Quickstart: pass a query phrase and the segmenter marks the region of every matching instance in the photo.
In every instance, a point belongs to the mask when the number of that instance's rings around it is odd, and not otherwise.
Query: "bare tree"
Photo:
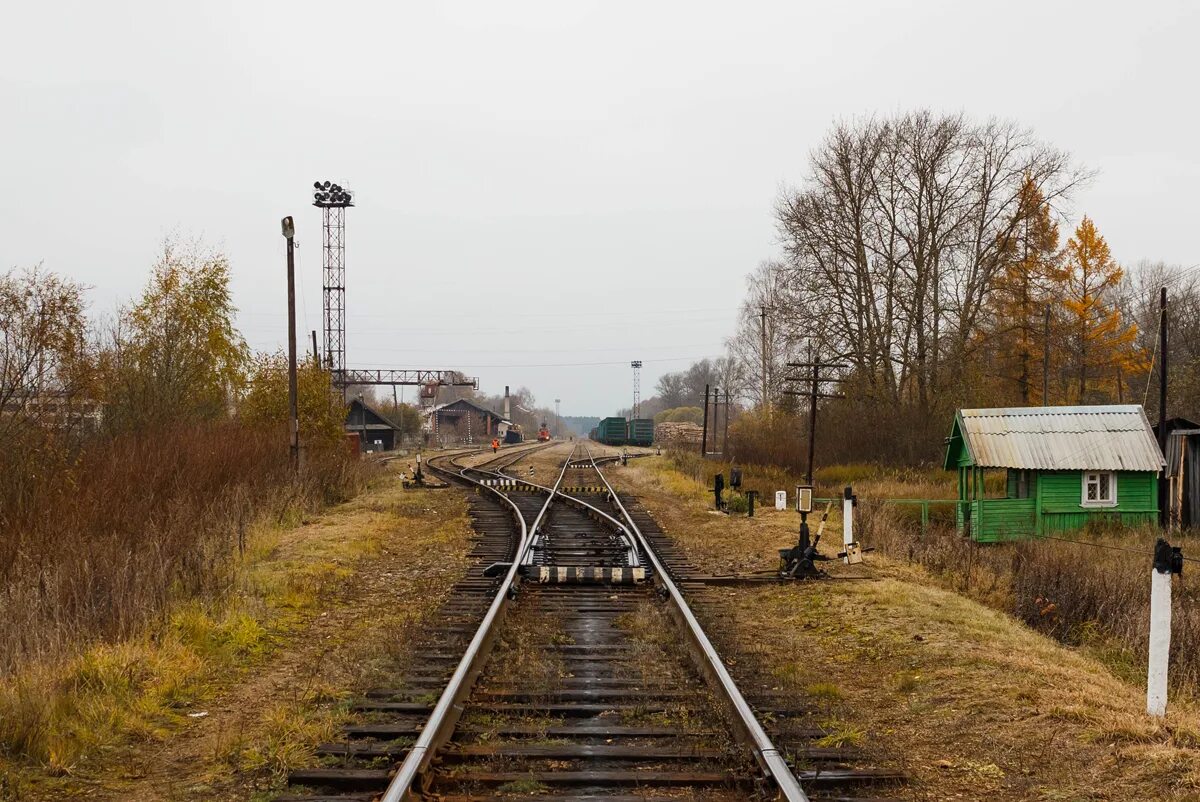
[[[1086,175],[1072,166],[1067,155],[1038,141],[1028,130],[994,119],[977,125],[961,115],[939,115],[922,110],[883,121],[873,119],[837,124],[812,155],[810,176],[802,189],[785,191],[777,203],[776,216],[791,275],[792,308],[804,310],[807,319],[794,324],[815,330],[812,338],[819,352],[846,360],[853,366],[858,386],[876,401],[888,404],[910,402],[928,412],[937,400],[959,393],[960,364],[971,355],[984,306],[1022,219],[1017,210],[1022,186],[1031,179],[1050,204],[1061,204]]]
[[[799,354],[799,344],[806,341],[805,333],[796,327],[796,322],[809,317],[802,308],[807,299],[804,293],[793,293],[786,265],[777,261],[765,261],[747,277],[747,295],[741,306],[736,332],[726,343],[729,359],[736,367],[738,388],[755,406],[778,402],[785,385],[786,362]]]

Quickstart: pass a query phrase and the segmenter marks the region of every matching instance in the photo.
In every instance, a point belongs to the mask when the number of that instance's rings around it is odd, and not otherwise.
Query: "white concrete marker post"
[[[782,511],[786,509],[787,505],[787,494],[786,490],[779,490],[775,492],[775,507],[777,511]]]
[[[1150,716],[1165,717],[1168,692],[1168,668],[1171,632],[1172,605],[1171,592],[1171,574],[1182,572],[1182,554],[1179,548],[1172,548],[1166,540],[1161,538],[1156,542],[1152,574],[1147,694],[1147,711]]]
[[[853,544],[854,540],[853,531],[853,502],[852,495],[849,486],[844,493],[843,506],[843,536],[844,546],[848,547]]]
[[[844,489],[843,500],[843,542],[844,546],[843,553],[846,564],[854,564],[862,562],[861,550],[854,537],[854,514],[855,498],[850,486]]]

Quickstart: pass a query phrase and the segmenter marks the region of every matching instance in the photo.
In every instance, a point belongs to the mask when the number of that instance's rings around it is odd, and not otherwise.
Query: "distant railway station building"
[[[944,469],[958,471],[957,525],[959,533],[983,543],[1066,533],[1097,523],[1132,525],[1158,522],[1158,478],[1165,462],[1141,405],[1098,405],[1018,408],[963,409],[957,411],[947,443]],[[1004,471],[1003,495],[988,496],[988,474]]]
[[[493,411],[465,399],[460,399],[433,408],[427,415],[426,428],[434,440],[442,443],[457,442],[470,444],[487,442],[495,438],[505,440],[510,430],[517,431],[512,421]]]

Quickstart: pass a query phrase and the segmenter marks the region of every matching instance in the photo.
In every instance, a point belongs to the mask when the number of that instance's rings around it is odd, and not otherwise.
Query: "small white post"
[[[852,491],[852,487],[847,486],[844,491],[843,498],[843,534],[844,548],[843,552],[846,565],[862,563],[862,554],[861,549],[854,537],[854,509],[856,499]]]
[[[853,528],[853,500],[851,488],[847,487],[844,492],[843,505],[843,536],[844,546],[849,547],[854,543]]]
[[[775,492],[775,507],[777,511],[782,511],[786,509],[787,505],[787,490],[779,490]]]
[[[1181,572],[1182,556],[1179,549],[1172,549],[1166,540],[1160,538],[1156,544],[1152,573],[1147,691],[1147,711],[1149,715],[1161,718],[1166,716],[1168,689],[1168,668],[1171,632],[1171,574]]]

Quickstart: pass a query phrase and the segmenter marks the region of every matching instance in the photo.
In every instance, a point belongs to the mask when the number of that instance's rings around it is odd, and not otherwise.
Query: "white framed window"
[[[1084,472],[1083,476],[1081,505],[1085,507],[1112,507],[1117,505],[1117,478],[1114,472]]]

